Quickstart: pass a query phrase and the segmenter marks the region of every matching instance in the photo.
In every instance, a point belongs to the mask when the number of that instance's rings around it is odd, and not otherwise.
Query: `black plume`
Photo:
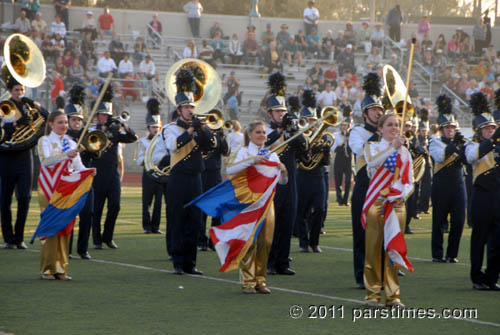
[[[421,108],[419,114],[420,120],[424,122],[430,121],[429,120],[429,111],[425,108]]]
[[[114,90],[111,82],[106,89],[102,99],[102,102],[111,102],[113,98],[114,94]],[[99,86],[99,91],[100,93],[104,85],[104,83]]]
[[[275,72],[268,77],[268,85],[270,90],[273,95],[278,96],[284,96],[285,94],[286,83],[285,82],[285,77],[279,72]]]
[[[479,115],[483,113],[490,113],[490,111],[486,95],[481,92],[475,92],[477,93],[472,94],[470,98],[469,104],[471,108],[472,113],[475,115]]]
[[[150,98],[147,102],[147,109],[149,114],[152,115],[159,115],[160,113],[160,102],[155,98]]]
[[[305,89],[302,95],[302,102],[303,106],[308,107],[315,108],[316,106],[316,97],[314,92],[310,89]]]
[[[177,88],[177,92],[193,92],[195,84],[193,73],[188,69],[182,68],[177,72],[176,77],[176,81],[175,83]]]
[[[366,94],[371,96],[373,95],[378,96],[376,97],[381,96],[381,91],[380,78],[377,73],[373,72],[369,72],[364,78],[363,89],[366,93]]]
[[[452,109],[451,100],[447,95],[443,94],[442,94],[438,96],[436,100],[436,104],[438,108],[438,112],[441,114],[452,114]]]
[[[292,111],[296,111],[300,109],[300,100],[298,96],[297,96],[294,95],[289,97],[287,103],[290,108]]]
[[[346,105],[342,105],[342,116],[345,118],[347,118],[351,116],[352,114],[352,106],[349,104],[344,104]]]
[[[70,98],[70,103],[74,104],[83,105],[85,96],[86,96],[85,89],[83,86],[75,84],[70,90],[69,92]]]
[[[495,91],[494,104],[496,109],[499,110],[500,110],[500,88]]]

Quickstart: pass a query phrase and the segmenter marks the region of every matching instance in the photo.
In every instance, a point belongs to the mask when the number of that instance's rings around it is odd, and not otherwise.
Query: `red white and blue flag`
[[[192,201],[188,205],[196,205],[209,216],[220,218],[221,225],[210,228],[210,236],[221,263],[220,273],[236,269],[252,244],[256,241],[259,232],[265,221],[268,211],[273,204],[276,186],[280,176],[280,172],[278,168],[278,163],[265,160],[261,164],[253,165],[234,175],[229,179],[212,188]]]
[[[380,195],[384,197],[383,209],[384,221],[384,248],[390,257],[391,261],[413,272],[412,265],[406,256],[407,252],[407,248],[403,233],[401,232],[399,220],[393,207],[393,201],[400,200],[408,193],[412,186],[412,168],[409,153],[405,152],[404,158],[397,150],[386,159],[371,179],[363,207],[361,219],[364,228],[366,228],[366,214],[370,208]]]

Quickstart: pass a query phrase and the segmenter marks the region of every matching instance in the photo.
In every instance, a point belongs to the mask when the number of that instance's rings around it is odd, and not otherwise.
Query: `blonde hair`
[[[231,122],[233,126],[233,130],[234,132],[238,132],[241,131],[241,127],[242,129],[240,122],[237,120],[231,120]]]
[[[386,114],[382,115],[378,122],[377,126],[378,128],[382,128],[387,119],[391,117],[395,117],[398,121],[399,125],[401,122],[399,118],[398,118],[397,114],[393,113],[389,114]]]
[[[244,135],[244,146],[248,146],[250,142],[250,140],[249,133],[253,131],[259,126],[261,125],[265,127],[265,123],[264,122],[260,120],[257,120],[252,122],[246,127]]]

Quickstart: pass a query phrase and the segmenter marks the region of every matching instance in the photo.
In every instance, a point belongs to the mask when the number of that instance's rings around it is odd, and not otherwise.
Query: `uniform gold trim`
[[[355,170],[356,174],[367,164],[365,159],[363,155],[356,157]]]
[[[475,182],[476,178],[480,175],[487,172],[492,169],[496,167],[496,162],[494,158],[494,153],[491,151],[484,157],[488,157],[486,159],[482,159],[479,161],[477,163],[474,167],[473,172],[473,182]]]
[[[443,168],[451,164],[458,158],[458,154],[457,153],[453,153],[452,155],[448,157],[445,161],[441,163],[439,162],[435,162],[434,167],[434,174],[435,174]]]

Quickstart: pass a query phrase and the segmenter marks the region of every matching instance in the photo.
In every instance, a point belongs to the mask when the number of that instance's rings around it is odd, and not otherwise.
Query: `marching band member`
[[[84,106],[85,88],[79,85],[74,85],[69,92],[70,96],[70,103],[65,108],[65,112],[68,118],[68,127],[67,135],[70,136],[73,141],[78,142],[79,139],[83,130],[83,118],[82,110]],[[79,215],[79,226],[77,246],[77,252],[81,259],[88,260],[92,258],[88,252],[88,242],[92,223],[94,200],[94,195],[93,188],[91,187],[87,196],[85,205]],[[80,155],[83,165],[87,167],[91,165],[91,161],[94,157],[87,151],[82,151]],[[72,248],[73,232],[71,236],[69,250],[71,255]]]
[[[46,135],[41,138],[38,143],[38,148],[39,156],[42,166],[51,167],[68,159],[72,159],[68,166],[68,171],[79,171],[85,169],[77,149],[76,144],[66,133],[68,128],[68,120],[64,111],[55,111],[50,114],[48,118],[48,126],[46,131]],[[69,241],[74,221],[69,224],[55,236],[45,238],[41,240],[41,275],[42,279],[49,280],[59,279],[60,280],[71,280],[72,278],[66,274],[69,261]],[[39,201],[42,213],[49,203],[50,199],[47,199],[40,185],[39,190]],[[95,176],[95,167],[93,173]]]
[[[380,98],[381,94],[380,81],[379,76],[375,73],[369,73],[365,76],[363,88],[365,91],[365,96],[361,102],[362,114],[365,122],[363,126],[356,126],[351,129],[348,140],[350,148],[355,155],[356,163],[356,170],[355,183],[351,200],[352,205],[351,210],[352,218],[353,240],[354,274],[358,289],[364,289],[363,271],[365,260],[365,232],[361,223],[361,215],[364,201],[369,184],[369,179],[367,174],[366,163],[363,153],[364,146],[369,140],[378,141],[377,128],[378,121],[384,113],[384,109]]]
[[[418,202],[418,208],[419,212],[423,212],[425,214],[429,214],[429,205],[431,192],[432,178],[432,171],[431,173],[432,163],[429,153],[429,113],[427,109],[423,108],[420,111],[420,120],[417,138],[420,146],[425,152],[425,159],[426,161],[424,174],[420,183],[420,190]]]
[[[149,176],[148,176],[146,171],[143,167],[142,182],[142,225],[145,234],[161,234],[160,227],[161,215],[162,199],[164,192],[164,188],[162,184],[155,181]],[[139,139],[138,142],[138,152],[136,162],[138,166],[144,166],[144,155],[148,146],[151,141],[159,132],[162,126],[160,114],[160,102],[155,98],[150,98],[147,103],[146,126],[147,124],[148,135]],[[153,210],[151,216],[150,209],[152,202],[153,204]]]
[[[457,130],[458,124],[452,111],[451,99],[445,95],[441,95],[436,99],[439,115],[437,120],[442,136],[433,138],[430,143],[429,150],[434,161],[434,165],[431,200],[433,205],[432,218],[432,261],[458,263],[457,256],[465,219],[466,196],[463,172],[463,165],[465,161],[464,152],[465,137]],[[443,231],[447,224],[448,215],[450,215],[450,228],[445,260],[443,257]]]
[[[265,294],[272,293],[266,285],[266,266],[271,248],[275,221],[273,208],[272,205],[267,214],[265,222],[259,232],[258,238],[252,245],[240,263],[240,280],[242,284],[243,293],[249,294],[258,292]],[[238,152],[233,164],[227,168],[228,175],[234,175],[247,168],[253,165],[258,164],[265,160],[279,163],[278,167],[282,172],[280,176],[279,184],[287,184],[287,173],[285,165],[281,163],[276,153],[268,154],[269,150],[264,147],[267,139],[265,122],[259,121],[254,121],[249,124],[245,133],[245,141],[244,145]],[[256,157],[252,160],[247,160],[251,156]]]
[[[331,149],[335,156],[333,170],[334,168],[334,176],[338,206],[349,206],[348,202],[351,185],[352,173],[352,152],[348,144],[348,133],[350,130],[352,120],[351,119],[351,113],[352,109],[350,105],[346,105],[342,112],[343,114],[343,119],[340,125],[340,130],[334,133],[335,141]],[[342,184],[344,184],[344,191],[342,194]]]
[[[329,165],[329,146],[325,156],[325,146],[322,146],[317,143],[311,143],[311,155],[323,153],[323,158],[320,164],[311,170],[304,169],[305,165],[299,164],[297,176],[297,187],[298,201],[296,223],[298,226],[300,252],[309,252],[309,245],[314,253],[320,253],[319,240],[322,222],[327,209],[325,206],[325,194],[327,190],[324,183],[325,165]],[[308,119],[310,125],[317,121],[316,98],[313,90],[305,90],[302,96],[302,101],[303,107],[300,116]],[[311,156],[307,157],[301,157],[303,163],[310,163]]]
[[[31,196],[33,173],[33,161],[31,148],[37,144],[38,137],[35,137],[29,147],[23,147],[19,149],[5,150],[0,147],[0,207],[2,234],[5,243],[3,247],[6,249],[12,249],[16,247],[20,249],[28,248],[24,242],[24,229],[29,207]],[[11,122],[0,118],[0,123],[3,142],[10,140],[13,134],[18,126],[27,126],[33,122],[33,116],[29,111],[27,107],[38,110],[42,117],[46,120],[48,113],[39,103],[25,96],[25,86],[17,81],[11,76],[6,79],[8,92],[12,95],[9,101],[13,103],[21,114],[20,118],[13,122]],[[16,190],[17,206],[17,215],[15,223],[14,231],[12,225],[12,214],[11,210],[12,196]]]
[[[368,305],[376,307],[380,302],[382,286],[382,281],[384,286],[385,306],[390,307],[404,307],[400,300],[400,289],[397,265],[385,250],[385,260],[382,254],[383,246],[389,243],[385,240],[384,232],[388,224],[385,211],[389,209],[386,204],[390,203],[397,217],[400,231],[402,232],[405,224],[405,198],[413,190],[412,159],[410,153],[403,145],[406,137],[399,135],[400,126],[397,114],[386,114],[379,119],[378,128],[381,134],[381,138],[379,142],[368,141],[364,150],[364,156],[367,166],[366,170],[369,178],[373,179],[382,165],[388,170],[395,169],[388,186],[379,191],[378,196],[371,206],[367,209],[366,218],[366,247],[364,273],[364,281],[366,288],[366,295],[365,299]],[[402,164],[398,170],[397,166],[400,160]],[[381,186],[386,181],[380,179]],[[377,194],[369,194],[375,198]],[[397,157],[391,158],[396,153]]]
[[[121,184],[118,169],[118,147],[120,143],[134,143],[137,139],[135,133],[127,124],[123,124],[113,117],[113,107],[112,103],[113,93],[113,88],[110,83],[102,100],[97,109],[97,117],[98,123],[95,129],[101,130],[105,133],[111,144],[101,155],[101,157],[92,161],[92,167],[97,168],[97,175],[93,182],[94,196],[94,214],[92,231],[93,237],[94,249],[102,250],[102,243],[105,243],[109,248],[114,249],[118,248],[113,239],[114,228],[120,209]],[[101,219],[105,201],[107,200],[107,213],[102,234],[101,233]],[[104,87],[102,84],[100,90]]]
[[[268,269],[268,274],[294,275],[295,271],[290,268],[289,259],[290,245],[293,227],[295,220],[297,209],[296,158],[309,150],[308,143],[304,135],[300,135],[277,152],[281,162],[285,165],[288,172],[288,183],[285,185],[278,185],[274,201],[275,219],[275,226],[273,242],[269,256]],[[291,114],[287,112],[287,108],[284,95],[286,86],[284,77],[281,73],[277,72],[270,75],[268,81],[271,93],[266,102],[270,123],[267,129],[267,137],[266,146],[270,146],[270,150],[292,136],[297,132],[297,127],[293,122],[293,118]]]
[[[500,287],[497,283],[500,271],[500,170],[499,166],[500,160],[500,147],[497,142],[500,137],[500,128],[496,128],[496,123],[490,112],[486,96],[481,91],[471,95],[470,104],[472,110],[475,115],[473,121],[473,128],[475,132],[474,140],[467,143],[465,151],[468,162],[473,165],[473,186],[471,204],[472,231],[470,252],[471,264],[470,276],[473,284],[473,288],[479,290],[489,290],[500,291]],[[482,270],[485,244],[488,244],[487,267],[483,274]]]
[[[195,106],[193,95],[194,85],[194,77],[190,70],[182,69],[178,71],[176,80],[177,92],[175,99],[177,106],[178,121],[174,124],[169,124],[163,131],[159,142],[164,141],[164,146],[170,151],[170,174],[167,186],[167,220],[171,226],[171,238],[167,241],[172,243],[171,252],[174,269],[173,273],[179,275],[186,273],[197,275],[204,274],[196,268],[197,245],[198,237],[201,227],[202,212],[194,206],[183,208],[186,204],[202,193],[202,186],[201,173],[205,167],[202,157],[202,151],[207,151],[217,147],[217,139],[198,118],[193,115]]]

